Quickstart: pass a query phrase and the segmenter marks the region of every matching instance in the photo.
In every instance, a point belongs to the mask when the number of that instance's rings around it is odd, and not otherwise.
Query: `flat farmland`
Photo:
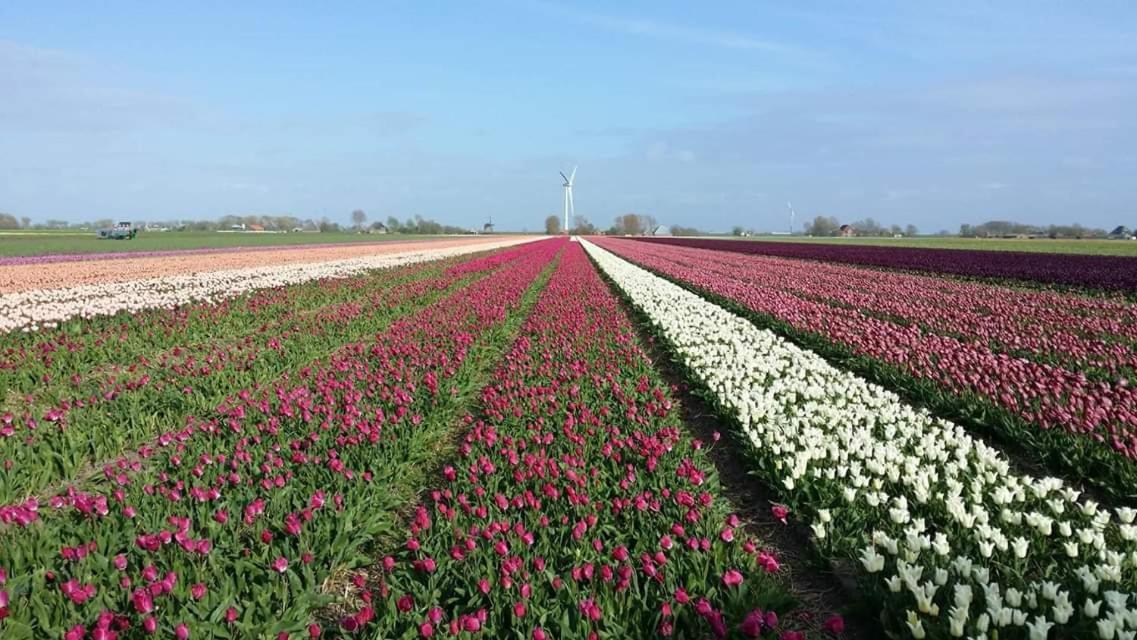
[[[417,638],[951,638],[1127,637],[1137,630],[1137,355],[1137,305],[1122,293],[1008,286],[944,274],[709,248],[697,240],[486,236],[472,239],[59,260],[0,267],[8,282],[27,283],[0,295],[0,631],[4,638]]]
[[[391,241],[402,242],[432,238],[410,234],[362,234],[346,232],[315,233],[311,232],[276,233],[196,231],[140,232],[133,240],[100,240],[94,231],[56,230],[0,230],[0,258],[24,256],[46,256],[79,254],[158,252],[197,249],[239,249],[263,247],[341,244],[375,244]]]

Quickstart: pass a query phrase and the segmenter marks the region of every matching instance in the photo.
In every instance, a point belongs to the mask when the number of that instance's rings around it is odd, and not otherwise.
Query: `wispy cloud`
[[[650,18],[621,16],[599,13],[541,0],[535,0],[527,4],[542,11],[585,25],[616,33],[652,38],[676,43],[743,51],[757,51],[770,53],[814,56],[813,52],[775,40],[735,32],[663,22]]]
[[[119,71],[89,58],[64,51],[26,46],[4,41],[0,41],[0,105],[0,128],[22,133],[102,133],[162,124],[183,123],[195,116],[196,110],[188,101],[150,90],[129,86],[117,78]]]

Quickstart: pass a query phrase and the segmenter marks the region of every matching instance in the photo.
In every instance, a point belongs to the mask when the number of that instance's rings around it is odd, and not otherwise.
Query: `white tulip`
[[[868,573],[875,573],[883,570],[885,563],[885,558],[876,552],[875,548],[871,547],[867,547],[862,552],[861,559],[862,564]]]
[[[912,635],[916,640],[920,640],[926,637],[926,633],[923,627],[922,622],[919,618],[916,612],[909,610],[907,614],[907,619],[906,623]]]
[[[1027,626],[1029,631],[1031,640],[1046,640],[1050,629],[1055,625],[1042,617],[1036,615]]]

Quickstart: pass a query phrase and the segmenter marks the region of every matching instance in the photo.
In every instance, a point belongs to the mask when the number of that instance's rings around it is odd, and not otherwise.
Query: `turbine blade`
[[[566,183],[570,183],[570,179],[561,171],[559,173],[565,181]]]

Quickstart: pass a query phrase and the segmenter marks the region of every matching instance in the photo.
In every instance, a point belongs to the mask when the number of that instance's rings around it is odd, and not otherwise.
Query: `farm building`
[[[842,224],[839,229],[839,233],[840,237],[852,237],[856,236],[856,229],[852,225],[846,224]]]

